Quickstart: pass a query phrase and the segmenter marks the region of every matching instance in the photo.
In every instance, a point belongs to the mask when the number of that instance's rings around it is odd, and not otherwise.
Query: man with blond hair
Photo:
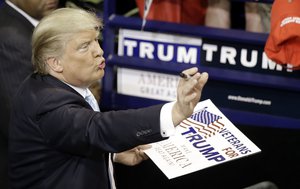
[[[43,19],[35,29],[32,39],[32,61],[36,71],[26,79],[20,87],[14,100],[9,135],[9,156],[10,160],[9,173],[13,188],[86,189],[108,189],[113,187],[108,169],[110,163],[106,158],[111,154],[114,161],[128,165],[135,165],[145,159],[145,154],[140,146],[165,139],[173,134],[176,126],[182,121],[192,115],[194,108],[200,99],[203,88],[208,79],[208,73],[199,73],[196,67],[182,71],[192,77],[188,79],[180,79],[177,89],[177,101],[144,108],[118,111],[100,112],[99,108],[88,87],[94,82],[104,77],[105,69],[105,61],[102,50],[98,42],[98,37],[103,24],[95,14],[80,9],[64,8],[55,11]]]

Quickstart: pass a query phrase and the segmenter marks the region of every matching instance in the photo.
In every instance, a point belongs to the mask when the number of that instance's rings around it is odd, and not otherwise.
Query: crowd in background
[[[179,0],[153,0],[149,12],[146,17],[146,19],[188,24],[199,25],[218,28],[225,28],[227,29],[236,27],[245,29],[246,31],[255,32],[269,32],[270,28],[270,21],[271,3],[253,2],[239,2],[237,1],[233,2],[229,0],[187,0],[183,1]],[[143,18],[144,14],[145,0],[136,0],[140,16]]]

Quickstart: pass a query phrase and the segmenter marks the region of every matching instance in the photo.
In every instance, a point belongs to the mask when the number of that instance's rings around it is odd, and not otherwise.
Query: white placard
[[[154,72],[138,70],[125,68],[117,68],[117,92],[120,94],[139,97],[152,99],[166,101],[171,101],[176,100],[177,87],[179,80],[179,76]]]
[[[196,107],[193,115],[189,118],[183,121],[180,125],[176,127],[176,134],[168,139],[157,143],[151,143],[152,147],[145,152],[169,179],[177,177],[203,169],[240,158],[245,157],[262,151],[230,122],[216,106],[209,99],[198,103]]]

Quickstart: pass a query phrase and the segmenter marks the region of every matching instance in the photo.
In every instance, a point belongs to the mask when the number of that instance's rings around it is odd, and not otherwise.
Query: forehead
[[[93,40],[99,36],[99,32],[94,30],[84,30],[86,31],[82,31],[75,33],[71,36],[70,37],[68,41],[71,42],[79,43],[86,42],[92,40]]]
[[[82,30],[84,31],[80,31],[75,33],[74,34],[72,38],[95,38],[99,36],[99,32],[95,30]]]

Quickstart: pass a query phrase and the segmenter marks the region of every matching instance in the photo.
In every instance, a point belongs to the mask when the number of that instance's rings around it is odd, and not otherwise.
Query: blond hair
[[[99,31],[102,27],[102,22],[100,18],[96,14],[82,9],[70,8],[61,8],[54,11],[49,15],[43,18],[35,29],[33,33],[32,40],[32,61],[35,71],[41,74],[48,74],[48,70],[46,64],[46,60],[53,57],[57,58],[61,56],[64,52],[64,48],[66,44],[74,34],[87,30],[95,30]]]

